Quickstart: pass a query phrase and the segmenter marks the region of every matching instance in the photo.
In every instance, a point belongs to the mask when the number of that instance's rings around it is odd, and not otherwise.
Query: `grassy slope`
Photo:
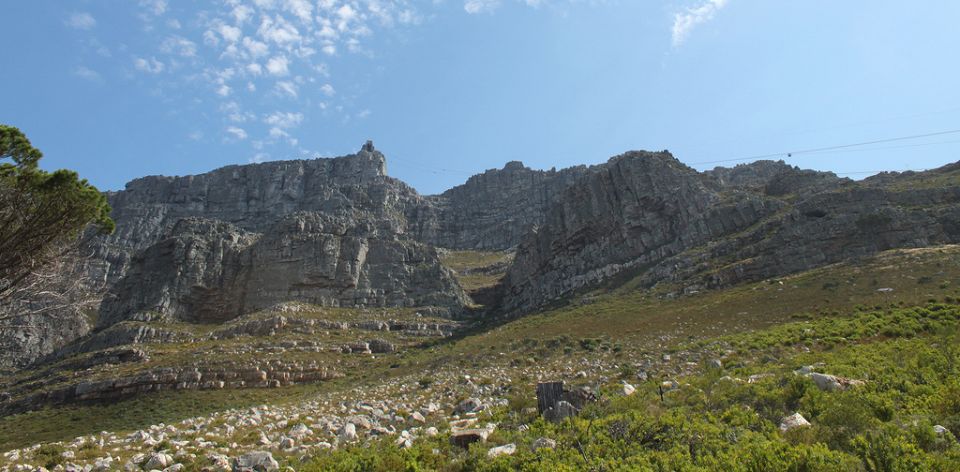
[[[681,380],[683,386],[660,397],[655,382],[644,383],[632,397],[618,396],[615,380],[601,388],[601,400],[574,419],[558,424],[548,423],[521,408],[524,404],[498,409],[483,420],[500,424],[488,444],[475,444],[467,452],[450,445],[446,435],[416,443],[411,450],[402,450],[387,441],[369,447],[353,447],[316,458],[305,465],[290,462],[301,470],[494,470],[724,470],[949,471],[960,470],[960,448],[955,435],[960,435],[960,306],[953,304],[931,304],[924,307],[868,310],[812,321],[796,322],[736,335],[715,338],[699,346],[715,355],[725,355],[723,370],[705,368]],[[865,380],[866,385],[841,392],[821,392],[809,378],[794,373],[795,368],[814,364],[818,370]],[[777,428],[784,416],[800,411],[813,425],[784,433]],[[517,444],[517,455],[490,460],[485,455],[490,447],[509,443]],[[533,451],[530,446],[540,436],[557,440],[557,449]],[[932,425],[945,424],[950,432],[937,435]],[[759,376],[756,382],[743,381],[753,374]]]
[[[105,405],[78,405],[24,414],[0,419],[0,450],[46,440],[60,440],[103,430],[124,431],[235,407],[299,400],[308,396],[356,388],[403,376],[420,376],[427,372],[457,372],[461,369],[510,363],[519,359],[543,363],[567,361],[568,346],[599,338],[602,345],[619,347],[614,357],[625,362],[643,354],[679,348],[682,343],[747,332],[791,321],[834,316],[859,305],[919,304],[928,300],[957,296],[957,287],[949,282],[960,280],[960,247],[945,247],[925,250],[894,251],[857,264],[841,264],[785,278],[780,282],[752,284],[670,300],[658,299],[657,294],[623,289],[589,295],[589,303],[576,303],[520,319],[492,329],[442,341],[425,340],[419,349],[365,359],[352,366],[353,377],[317,386],[244,391],[163,392]],[[876,292],[881,287],[895,288],[892,293]],[[553,347],[550,340],[565,339]]]
[[[504,270],[484,270],[499,265],[506,265],[512,258],[512,253],[508,252],[458,251],[445,251],[441,258],[443,264],[456,272],[459,283],[469,294],[478,290],[491,287],[500,281],[504,275]]]

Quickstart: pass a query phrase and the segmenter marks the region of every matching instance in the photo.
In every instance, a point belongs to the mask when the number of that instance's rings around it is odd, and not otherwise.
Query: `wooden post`
[[[554,407],[558,402],[562,400],[564,381],[558,382],[550,382],[538,383],[536,390],[538,405],[538,410],[541,415],[547,410]]]

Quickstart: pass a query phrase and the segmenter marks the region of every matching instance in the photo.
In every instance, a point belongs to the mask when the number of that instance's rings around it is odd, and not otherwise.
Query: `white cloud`
[[[326,63],[328,56],[363,54],[368,59],[375,58],[371,40],[389,30],[418,24],[434,16],[427,11],[431,4],[439,6],[440,0],[219,0],[203,11],[195,12],[169,0],[136,0],[139,18],[143,21],[144,46],[129,52],[137,71],[160,75],[153,85],[156,90],[175,89],[180,93],[195,93],[197,81],[204,85],[205,95],[189,96],[196,104],[210,104],[221,123],[212,125],[225,138],[248,143],[258,155],[272,153],[275,146],[299,145],[294,130],[315,114],[332,115],[346,119],[366,116],[369,112],[352,110],[342,103],[354,99],[331,86],[333,69]],[[281,96],[288,110],[272,112],[260,108],[265,103],[280,101]],[[547,0],[482,0],[489,8],[512,1],[536,4]],[[117,46],[117,51],[128,51],[127,46]]]
[[[230,121],[237,122],[245,122],[249,120],[252,120],[256,117],[251,113],[242,111],[240,105],[235,101],[230,101],[220,105],[220,111],[225,114]]]
[[[189,133],[187,136],[190,140],[196,141],[200,141],[204,136],[204,133],[201,131],[197,130]]]
[[[136,69],[141,71],[155,74],[163,71],[165,67],[164,63],[159,61],[152,57],[148,59],[136,57],[134,60],[134,65]]]
[[[73,74],[83,79],[94,82],[97,82],[101,80],[100,74],[93,70],[84,66],[80,66],[73,70]]]
[[[183,57],[191,58],[196,56],[197,51],[196,44],[185,38],[178,36],[170,36],[163,41],[160,46],[160,51],[169,54],[177,54]]]
[[[313,6],[306,0],[286,0],[284,7],[285,9],[293,14],[304,23],[310,23],[312,19]]]
[[[714,15],[728,3],[728,0],[708,0],[695,7],[688,8],[682,12],[674,14],[674,21],[672,29],[672,43],[674,47],[679,47],[687,38],[692,30],[697,26],[707,22],[713,19]]]
[[[298,87],[295,83],[288,81],[280,81],[275,84],[275,87],[278,92],[284,95],[288,95],[293,98],[298,98]]]
[[[281,45],[287,45],[301,41],[299,30],[281,16],[277,15],[272,18],[264,16],[257,33],[265,40]]]
[[[84,12],[77,12],[79,13],[74,13],[66,20],[66,24],[72,28],[83,30],[88,30],[94,28],[96,25],[96,20],[90,13]]]
[[[470,14],[474,14],[493,11],[499,7],[500,1],[498,0],[467,0],[464,5],[464,10]]]
[[[268,60],[266,66],[267,70],[271,75],[278,76],[284,76],[289,74],[289,70],[288,67],[289,63],[288,59],[284,56],[277,56]]]
[[[163,15],[167,10],[167,0],[140,0],[139,5],[144,8],[147,12],[156,16]]]
[[[268,154],[264,153],[258,153],[248,159],[248,163],[254,164],[257,163],[261,163],[269,159],[270,157]]]
[[[241,25],[247,22],[253,16],[254,10],[248,6],[240,4],[236,6],[231,12],[231,16],[235,19],[236,24]]]
[[[242,43],[252,57],[255,58],[261,57],[267,55],[269,52],[269,47],[264,43],[256,40],[249,37],[243,37]]]
[[[234,126],[230,126],[226,128],[226,132],[231,135],[235,138],[239,140],[243,140],[247,139],[248,135],[244,129]]]
[[[217,27],[217,31],[223,39],[231,43],[239,41],[242,35],[241,29],[237,27],[225,24],[219,24]]]
[[[303,114],[296,112],[280,112],[278,111],[265,116],[263,122],[276,128],[286,129],[298,126],[303,120]]]

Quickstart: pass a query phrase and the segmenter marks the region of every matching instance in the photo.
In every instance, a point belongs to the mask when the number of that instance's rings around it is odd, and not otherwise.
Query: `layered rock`
[[[117,228],[113,235],[95,240],[92,245],[96,261],[90,271],[110,283],[116,282],[125,272],[133,256],[154,244],[171,231],[181,219],[194,217],[229,223],[247,232],[261,232],[286,215],[304,211],[331,213],[356,209],[369,212],[370,216],[390,223],[401,233],[406,222],[397,217],[407,206],[416,205],[422,199],[411,187],[385,175],[385,157],[368,142],[358,154],[330,159],[296,160],[224,167],[201,175],[178,177],[151,176],[135,180],[127,184],[125,190],[108,194]]]
[[[698,174],[666,154],[630,153],[616,157],[566,191],[557,203],[549,208],[544,225],[529,235],[519,248],[506,280],[503,307],[506,311],[524,312],[625,273],[643,285],[652,286],[662,282],[676,282],[691,288],[715,288],[780,276],[890,249],[960,242],[960,181],[954,175],[956,165],[927,173],[877,177],[859,184],[833,175],[766,163]]]
[[[711,181],[696,171],[680,163],[668,153],[631,152],[611,159],[608,163],[580,180],[565,191],[559,201],[549,208],[542,226],[531,232],[517,250],[515,260],[507,275],[504,308],[509,311],[531,309],[580,289],[603,281],[627,269],[652,266],[687,249],[744,229],[780,208],[779,202],[748,193],[737,193],[734,198],[722,198],[719,192],[711,188]]]
[[[562,192],[591,170],[585,166],[577,166],[558,171],[552,169],[548,171],[533,170],[524,166],[522,162],[512,161],[499,170],[492,170],[470,177],[466,182],[430,199],[432,205],[427,214],[413,219],[420,225],[414,229],[421,240],[440,247],[455,249],[502,250],[516,246],[530,229],[542,223],[547,207],[558,199]]]
[[[467,303],[467,297],[456,283],[451,271],[442,266],[434,249],[394,233],[390,225],[371,216],[353,212],[334,214],[301,211],[283,218],[260,234],[247,233],[230,224],[195,218],[181,219],[168,237],[147,249],[133,261],[127,274],[116,286],[101,308],[100,326],[108,326],[121,320],[142,317],[142,312],[158,312],[179,320],[204,323],[217,323],[288,301],[297,301],[332,307],[436,306],[458,309]]]

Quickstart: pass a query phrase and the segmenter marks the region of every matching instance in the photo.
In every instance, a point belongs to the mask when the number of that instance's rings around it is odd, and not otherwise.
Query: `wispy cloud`
[[[134,60],[134,67],[138,70],[145,72],[154,74],[162,72],[165,68],[165,64],[155,58],[144,58],[136,57]]]
[[[248,135],[244,129],[234,126],[228,126],[225,131],[234,138],[239,140],[243,140],[247,139]]]
[[[72,71],[74,75],[88,81],[97,82],[102,81],[101,77],[99,73],[85,66],[79,66]]]
[[[688,8],[681,12],[675,14],[672,30],[672,43],[674,47],[678,47],[684,43],[693,29],[698,26],[712,20],[717,12],[727,5],[728,0],[706,0],[697,6]]]
[[[298,112],[278,112],[280,111],[266,115],[263,122],[273,127],[284,129],[296,127],[303,121],[304,115]]]
[[[464,9],[467,13],[474,14],[494,11],[500,4],[500,0],[466,0],[464,4]]]
[[[195,103],[210,107],[220,121],[210,128],[225,130],[222,134],[235,141],[244,140],[259,154],[284,152],[271,146],[296,145],[300,125],[319,113],[326,119],[359,119],[370,115],[356,87],[340,83],[337,67],[345,66],[347,56],[356,55],[372,60],[377,57],[373,47],[378,36],[436,18],[434,8],[444,0],[221,0],[214,2],[199,2],[201,11],[167,0],[136,0],[149,47],[130,50],[127,45],[111,45],[116,50],[129,54],[142,81],[153,75],[153,89],[193,95],[189,98]],[[603,0],[450,0],[471,14],[495,11],[508,3],[535,8],[552,4]]]
[[[77,12],[69,16],[65,22],[67,26],[75,29],[84,30],[89,30],[95,27],[97,22],[91,14],[86,12]]]

